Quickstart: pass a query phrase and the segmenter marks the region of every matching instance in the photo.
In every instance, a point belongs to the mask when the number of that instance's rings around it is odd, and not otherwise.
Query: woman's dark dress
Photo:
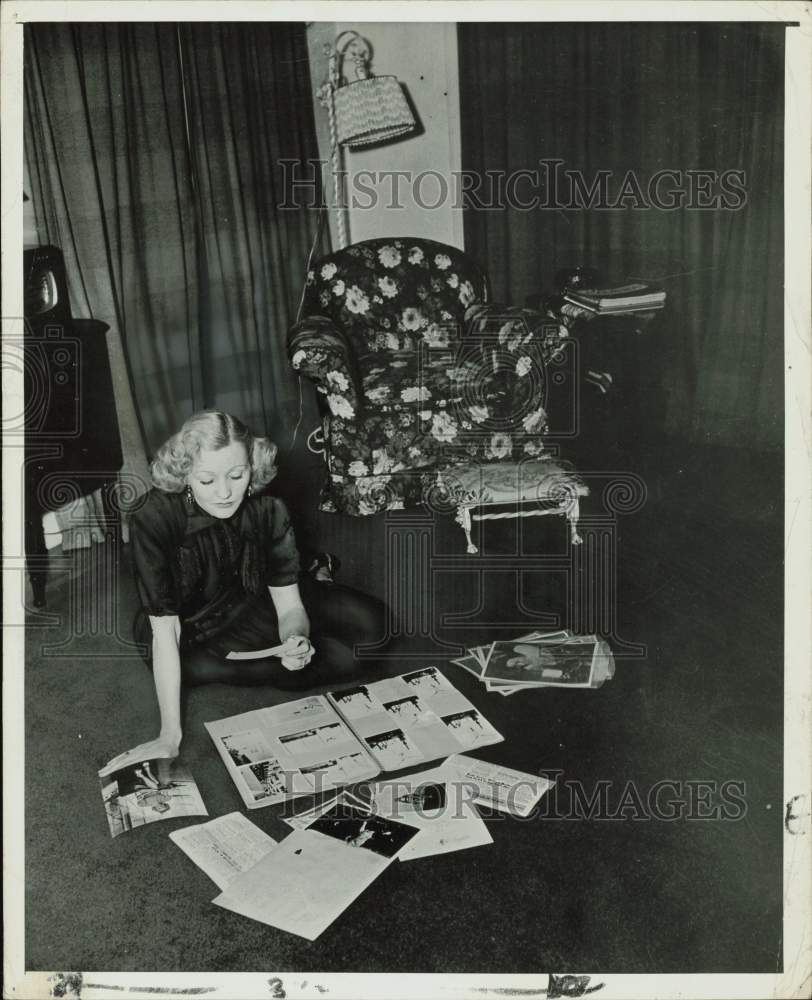
[[[307,575],[300,580],[299,556],[288,512],[280,499],[266,495],[246,497],[237,512],[226,520],[209,515],[184,495],[152,490],[131,521],[130,535],[137,587],[142,609],[135,623],[136,640],[151,645],[151,629],[146,616],[178,616],[181,622],[181,663],[186,682],[226,681],[248,683],[270,683],[286,688],[307,686],[349,675],[356,665],[353,646],[381,642],[385,633],[385,607],[375,599],[332,583],[318,583]],[[277,658],[243,661],[226,660],[228,652],[255,650],[280,644],[276,613],[267,587],[284,587],[298,582],[311,623],[312,640],[318,654],[306,669],[288,672]]]

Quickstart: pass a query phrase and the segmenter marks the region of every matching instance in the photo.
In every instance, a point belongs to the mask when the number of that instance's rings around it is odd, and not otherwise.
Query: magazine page
[[[540,685],[570,687],[591,687],[596,641],[591,639],[585,642],[570,642],[554,644],[508,641],[495,642],[490,651],[483,673],[486,684],[490,681],[502,681],[519,682],[526,685]]]
[[[165,758],[156,758],[128,765],[100,778],[102,797],[110,833],[113,838],[131,830],[157,821],[192,816],[209,815],[190,771],[176,760]]]
[[[470,801],[470,787],[461,782],[456,769],[445,765],[398,779],[374,783],[372,790],[372,808],[376,814],[416,827],[420,832],[398,855],[401,862],[491,844],[492,838],[483,821]]]
[[[470,702],[433,666],[369,684],[332,692],[330,698],[384,771],[398,770],[457,752],[500,742],[503,738]]]
[[[168,837],[223,890],[235,876],[248,870],[276,845],[276,841],[240,813],[232,812],[202,824],[197,824],[171,832]]]
[[[386,868],[418,831],[410,826],[343,807],[335,807],[304,830],[295,830],[247,872],[236,877],[224,892],[213,900],[215,904],[247,917],[314,941]]]
[[[463,755],[455,755],[446,760],[445,767],[455,773],[459,781],[472,792],[475,802],[524,818],[528,816],[538,801],[556,783],[550,779],[479,760]]]
[[[324,696],[313,696],[280,705],[264,708],[204,724],[247,806],[254,809],[301,795],[312,794],[374,776],[379,771],[369,754]]]

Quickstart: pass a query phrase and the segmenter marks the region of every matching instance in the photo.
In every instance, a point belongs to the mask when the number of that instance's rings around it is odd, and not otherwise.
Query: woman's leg
[[[322,684],[346,682],[375,669],[375,661],[383,650],[387,631],[387,608],[381,601],[354,589],[330,582],[322,582],[305,575],[300,581],[302,597],[311,621],[311,637],[316,653],[310,664],[302,670],[290,671],[283,667],[278,657],[250,660],[229,660],[227,652],[254,650],[278,645],[279,639],[275,613],[270,599],[249,599],[246,611],[228,632],[205,646],[181,641],[181,665],[184,685],[192,686],[213,683],[244,685],[269,685],[285,690],[302,690]],[[375,644],[377,648],[375,658],[357,658],[355,648]],[[136,637],[141,640],[147,638],[142,628],[136,628]]]
[[[253,601],[251,609],[228,636],[219,637],[214,647],[188,647],[182,650],[183,681],[190,685],[221,683],[248,685],[270,685],[285,690],[305,690],[319,685],[349,681],[374,669],[375,660],[356,657],[355,648],[375,644],[378,648],[376,658],[383,649],[387,630],[387,608],[381,601],[348,587],[333,583],[322,582],[305,575],[300,581],[302,598],[311,621],[311,637],[316,653],[310,664],[300,671],[287,671],[276,657],[258,660],[229,660],[225,658],[226,646],[233,650],[257,649],[279,644],[275,615],[270,601]]]
[[[346,648],[350,653],[354,662],[360,665],[365,662],[369,664],[382,653],[388,640],[388,615],[386,605],[379,599],[349,587],[330,582],[322,582],[308,576],[299,581],[303,600],[311,621],[311,632],[323,640],[328,639]],[[372,659],[361,660],[355,656],[356,648],[375,645],[377,651]]]
[[[185,686],[196,686],[213,683],[249,686],[254,685],[268,685],[284,690],[303,690],[321,683],[314,678],[311,665],[299,671],[290,671],[283,667],[279,659],[275,657],[253,660],[228,660],[220,653],[204,647],[186,647],[181,654],[182,679]]]

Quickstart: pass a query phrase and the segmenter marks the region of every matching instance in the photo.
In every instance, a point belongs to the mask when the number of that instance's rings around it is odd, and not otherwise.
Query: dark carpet
[[[157,717],[150,675],[127,643],[136,603],[126,548],[113,544],[53,558],[47,619],[32,613],[26,639],[26,967],[30,969],[421,972],[529,973],[553,969],[599,970],[606,973],[773,972],[781,968],[782,688],[783,543],[780,464],[710,451],[685,457],[661,449],[630,466],[644,471],[649,495],[641,510],[617,518],[616,581],[612,588],[617,674],[601,691],[532,691],[507,698],[487,693],[456,666],[446,674],[507,738],[477,755],[528,771],[558,773],[558,785],[536,816],[523,822],[496,814],[487,820],[494,844],[459,853],[392,866],[313,944],[210,905],[218,889],[167,838],[169,831],[197,819],[158,823],[110,840],[96,770],[114,754],[154,735]],[[401,635],[389,674],[445,659],[430,647],[444,641],[460,646],[516,635],[523,624],[570,622],[572,610],[562,575],[539,570],[516,575],[522,554],[568,552],[562,522],[544,517],[485,525],[481,556],[466,556],[460,529],[445,515],[435,516],[430,573],[423,572],[436,637]],[[203,722],[292,697],[269,689],[216,686],[192,691],[187,698],[183,752],[212,817],[241,808],[241,802],[203,727]],[[342,556],[342,582],[383,593],[387,582],[386,517],[353,520],[325,514],[318,522],[322,542]],[[700,798],[691,818],[655,819],[634,804],[668,778],[674,799]],[[573,815],[575,787],[586,797],[605,789],[604,815]],[[251,819],[277,839],[286,834],[276,806],[250,812]],[[727,782],[737,782],[744,805],[733,818],[719,818]],[[629,656],[630,643],[644,646],[645,656]]]

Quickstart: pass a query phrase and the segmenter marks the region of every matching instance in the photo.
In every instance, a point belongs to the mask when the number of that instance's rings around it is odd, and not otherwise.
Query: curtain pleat
[[[303,31],[280,31],[280,25],[254,24],[249,32],[244,25],[187,22],[178,29],[186,72],[190,137],[202,251],[207,283],[206,315],[201,317],[201,327],[207,330],[204,378],[205,394],[226,409],[237,409],[252,425],[265,427],[272,435],[287,435],[298,414],[298,389],[284,354],[284,336],[297,307],[307,254],[317,220],[315,212],[279,210],[284,198],[284,179],[280,159],[317,156],[309,92],[309,77]]]
[[[257,430],[287,439],[299,412],[299,386],[285,358],[286,330],[294,318],[308,250],[317,226],[317,211],[281,211],[283,176],[279,160],[317,158],[304,24],[44,24],[26,25],[25,96],[25,147],[38,228],[64,251],[74,315],[90,315],[111,324],[110,344],[125,458],[145,472],[144,459],[196,409],[212,405],[236,413]]]
[[[544,208],[525,210],[511,204],[496,212],[469,207],[465,214],[466,247],[487,265],[496,297],[512,302],[551,287],[556,269],[581,264],[596,266],[612,281],[635,277],[662,283],[668,292],[668,308],[649,335],[661,338],[661,379],[668,391],[667,431],[691,441],[777,451],[783,444],[783,26],[772,24],[543,23],[459,25],[462,167],[484,178],[489,171],[539,170],[539,160],[562,160],[560,168],[579,172],[589,182],[606,170],[612,196],[629,170],[645,185],[659,170],[680,170],[683,189],[690,183],[687,170],[745,171],[746,203],[738,208],[571,208],[548,189]]]

